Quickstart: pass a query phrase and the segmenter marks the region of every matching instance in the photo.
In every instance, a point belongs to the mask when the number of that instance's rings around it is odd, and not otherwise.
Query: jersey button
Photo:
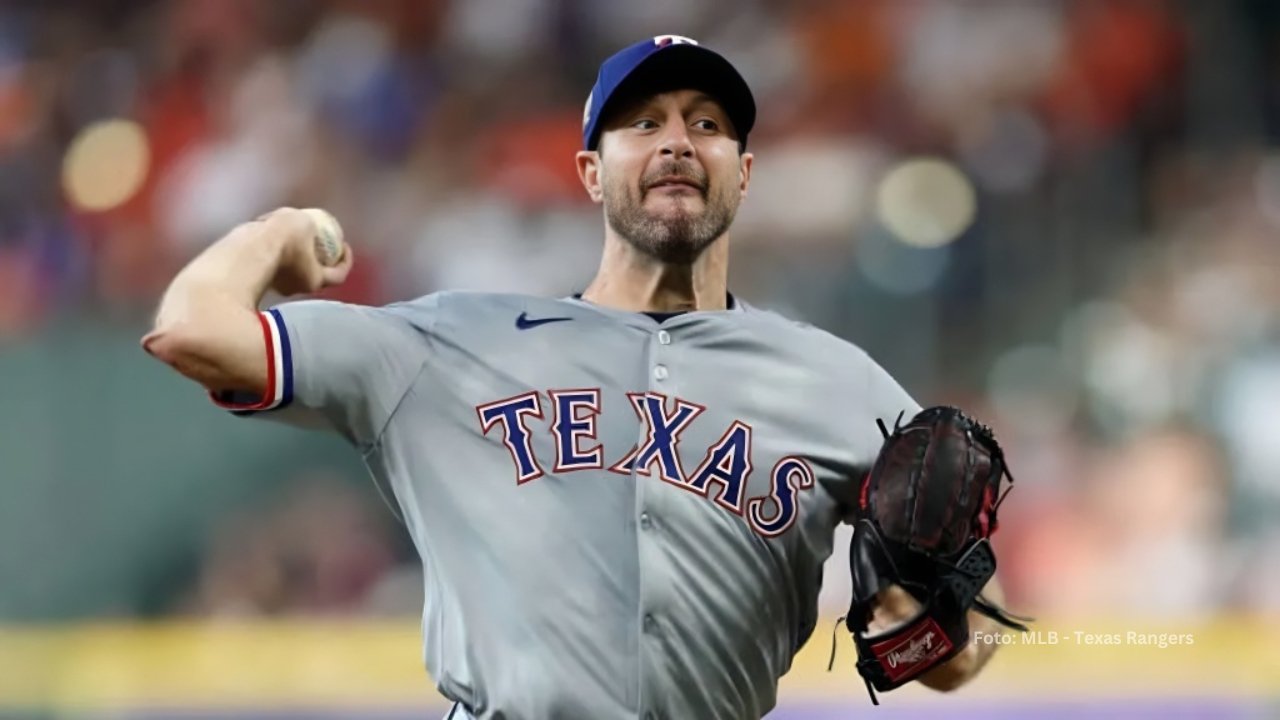
[[[645,614],[643,621],[643,627],[645,632],[651,634],[655,634],[657,630],[657,624],[655,619],[652,614]]]
[[[660,330],[657,336],[658,340],[661,345],[669,345],[671,342],[671,337],[669,333],[664,330]]]
[[[639,519],[640,525],[641,528],[647,530],[651,528],[652,524],[651,518],[647,512],[642,512]]]
[[[669,375],[668,370],[665,365],[657,365],[654,369],[654,376],[658,381],[665,380]]]

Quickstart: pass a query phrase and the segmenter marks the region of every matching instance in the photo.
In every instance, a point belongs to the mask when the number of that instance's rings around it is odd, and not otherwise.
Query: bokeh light
[[[117,207],[132,198],[142,186],[150,166],[150,147],[144,130],[135,122],[123,119],[110,119],[87,125],[73,140],[64,158],[62,173],[62,184],[69,200],[80,209],[92,212],[101,212]]]
[[[877,194],[876,205],[879,219],[901,242],[920,247],[938,247],[954,241],[972,224],[976,215],[976,193],[971,182],[954,164],[938,158],[916,158],[904,161],[891,169],[882,180]]]

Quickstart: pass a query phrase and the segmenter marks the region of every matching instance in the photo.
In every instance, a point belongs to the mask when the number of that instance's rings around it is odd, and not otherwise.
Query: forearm
[[[280,265],[285,243],[282,234],[258,231],[251,226],[241,226],[212,245],[186,266],[174,279],[164,294],[157,312],[153,329],[143,339],[143,347],[154,356],[171,365],[182,374],[214,390],[234,388],[261,392],[266,382],[266,362],[256,312],[260,301],[270,287]]]
[[[193,319],[201,319],[208,307],[231,305],[243,310],[254,311],[270,286],[279,266],[283,245],[282,239],[279,235],[242,232],[238,229],[212,245],[187,265],[174,279],[165,292],[157,312],[155,324],[157,328],[179,325]]]

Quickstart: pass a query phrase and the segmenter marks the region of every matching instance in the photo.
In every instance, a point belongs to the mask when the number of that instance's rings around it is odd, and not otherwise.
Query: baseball
[[[335,266],[342,260],[344,252],[343,231],[337,220],[327,211],[317,208],[307,208],[302,210],[311,218],[316,229],[314,240],[314,245],[316,256],[320,263],[327,267]]]

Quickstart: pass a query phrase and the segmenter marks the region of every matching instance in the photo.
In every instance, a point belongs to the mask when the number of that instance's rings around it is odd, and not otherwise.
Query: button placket
[[[658,345],[654,350],[653,356],[655,362],[652,372],[652,376],[655,381],[660,382],[667,380],[670,376],[670,371],[667,365],[660,361],[664,353],[661,349],[671,345],[672,339],[670,332],[664,329],[659,329],[655,335]]]
[[[669,540],[662,534],[656,513],[663,512],[662,500],[663,492],[654,487],[662,483],[637,482],[637,514],[633,516],[636,520],[637,543],[640,554],[640,648],[643,655],[663,656],[667,650],[660,616],[668,604],[666,595],[669,591],[664,580],[668,575],[663,548]],[[673,343],[672,333],[665,328],[652,328],[649,333],[648,356],[649,388],[669,398],[675,392],[670,347]],[[652,695],[653,662],[642,661],[640,682],[642,717],[652,720],[658,720],[666,714],[652,704],[659,698]]]

